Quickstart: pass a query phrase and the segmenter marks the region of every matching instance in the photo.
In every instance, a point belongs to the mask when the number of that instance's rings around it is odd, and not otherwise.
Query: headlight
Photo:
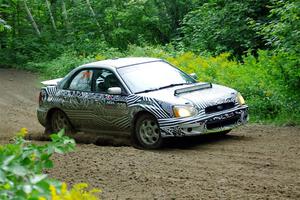
[[[174,106],[173,108],[174,116],[178,118],[185,117],[189,117],[197,114],[197,111],[195,107],[191,105],[183,105],[181,106]]]
[[[237,93],[237,100],[240,105],[244,105],[245,104],[245,100],[244,99],[240,93]]]

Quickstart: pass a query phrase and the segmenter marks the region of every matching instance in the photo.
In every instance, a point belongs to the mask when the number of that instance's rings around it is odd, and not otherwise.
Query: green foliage
[[[54,59],[51,61],[40,62],[38,63],[31,62],[27,64],[26,69],[35,71],[38,70],[43,73],[49,78],[62,77],[66,75],[68,73],[74,68],[82,64],[92,61],[91,57],[84,57],[73,52],[69,52],[71,53],[65,53],[60,56],[56,59]]]
[[[268,23],[255,23],[256,30],[269,42],[267,44],[271,46],[277,56],[276,63],[273,64],[279,72],[287,90],[295,91],[295,93],[299,93],[300,81],[300,67],[299,69],[300,61],[299,52],[300,46],[300,25],[299,21],[300,17],[300,2],[295,0],[290,0],[286,1],[275,1],[276,3],[272,8],[268,17],[271,21]]]
[[[121,57],[125,55],[123,53],[113,48],[109,48],[101,43],[98,46],[95,42],[93,47],[92,42],[84,44],[79,46],[80,45],[73,46],[74,49],[84,45],[86,46],[85,52],[84,50],[81,51],[68,51],[62,54],[58,57],[49,61],[35,62],[28,62],[25,67],[28,70],[35,71],[39,71],[46,78],[52,78],[63,77],[73,69],[78,66],[87,63],[94,61],[101,60],[108,58]],[[101,47],[98,49],[94,47]]]
[[[94,194],[101,191],[93,189],[94,190],[87,191],[88,185],[84,183],[76,184],[69,191],[66,184],[50,178],[42,171],[46,169],[53,168],[53,163],[50,157],[55,153],[63,154],[74,150],[75,146],[74,140],[64,135],[64,131],[63,130],[56,134],[52,134],[50,137],[52,142],[42,145],[38,145],[30,143],[23,138],[27,133],[27,129],[23,127],[14,139],[12,144],[8,144],[0,147],[0,200],[44,200],[48,199],[57,200],[94,200],[98,199]]]
[[[249,0],[245,1],[231,0],[232,1],[218,0],[214,0],[203,4],[197,8],[192,10],[184,17],[183,24],[181,28],[184,35],[181,39],[185,46],[189,49],[196,52],[209,52],[215,55],[217,55],[223,52],[230,52],[236,55],[242,55],[249,49],[253,49],[264,48],[264,42],[260,36],[256,34],[256,31],[247,23],[251,20],[254,20],[258,22],[265,20],[268,10],[266,6],[268,5],[269,1],[253,1]]]
[[[105,10],[105,19],[106,23],[112,25],[108,31],[106,35],[107,40],[114,46],[117,46],[122,49],[126,48],[128,44],[133,43],[143,43],[144,40],[149,41],[150,38],[154,36],[154,35],[151,31],[156,29],[159,21],[157,14],[158,10],[153,4],[149,4],[148,1],[124,1],[124,3],[116,9],[114,7],[110,7]]]
[[[66,51],[75,51],[80,54],[81,52],[92,54],[95,49],[100,50],[106,47],[111,47],[126,50],[128,45],[132,44],[143,45],[144,43],[155,44],[163,44],[168,42],[177,35],[181,20],[193,5],[192,0],[185,1],[181,0],[170,1],[170,0],[157,1],[153,0],[146,0],[122,1],[118,0],[110,1],[106,0],[100,1],[91,0],[87,1],[73,1],[69,0],[51,1],[50,0],[44,1],[26,0],[29,12],[24,8],[24,1],[16,0],[17,1],[0,0],[0,11],[5,14],[0,16],[0,30],[9,23],[12,27],[11,31],[0,32],[0,58],[1,56],[0,65],[20,65],[29,62],[39,62],[56,58]],[[34,21],[41,34],[37,34],[32,22]],[[49,9],[46,2],[50,2],[50,11]],[[63,9],[63,2],[67,10]]]
[[[162,43],[166,43],[170,41],[172,37],[176,36],[181,20],[193,5],[193,0],[164,0],[160,1],[152,0],[136,0],[132,1],[108,0],[99,1],[91,0],[91,6],[93,7],[96,16],[93,19],[84,0],[77,2],[71,6],[68,13],[72,21],[72,27],[73,31],[68,34],[77,37],[82,34],[91,39],[100,38],[106,41],[111,46],[122,49],[126,49],[128,45],[133,44],[142,45],[144,42],[153,44]],[[97,26],[96,21],[99,22]]]
[[[11,26],[7,24],[7,23],[2,17],[2,13],[9,14],[9,9],[6,7],[8,7],[7,4],[6,4],[1,0],[0,3],[0,32],[7,31],[5,30],[10,30],[11,28]]]
[[[22,136],[26,135],[26,130],[23,129],[14,139],[14,143],[5,145],[0,147],[0,198],[4,200],[7,199],[37,199],[42,195],[50,197],[49,187],[52,185],[59,187],[61,184],[57,181],[47,178],[47,175],[43,174],[43,169],[52,168],[54,163],[50,159],[53,153],[64,153],[72,151],[75,146],[74,140],[64,136],[62,131],[57,134],[51,135],[52,142],[41,146],[34,144],[27,143]]]
[[[294,0],[289,0],[287,1],[276,1],[276,4],[271,11],[269,17],[271,19],[270,23],[265,24],[257,23],[257,30],[263,35],[270,45],[278,50],[285,52],[299,53],[300,45],[300,22],[299,24],[300,16],[300,1]]]
[[[19,65],[29,62],[42,62],[56,58],[66,51],[72,51],[89,55],[100,49],[113,47],[125,51],[131,45],[165,45],[171,41],[177,49],[202,53],[207,52],[213,55],[217,55],[223,52],[230,52],[235,56],[245,55],[249,49],[255,52],[259,49],[278,47],[284,49],[297,51],[299,47],[299,2],[295,0],[284,1],[278,0],[254,0],[247,0],[242,2],[237,0],[214,0],[210,1],[196,0],[164,0],[160,1],[152,0],[142,0],[124,1],[116,0],[110,1],[106,0],[98,1],[94,0],[84,1],[61,0],[57,1],[43,1],[27,0],[29,14],[24,7],[24,1],[16,0],[12,1],[0,0],[0,30],[11,25],[11,31],[0,32],[0,54],[1,58],[0,65]],[[32,20],[34,20],[41,34],[37,36]],[[46,2],[50,3],[49,9]]]
[[[0,18],[0,32],[7,30],[10,30],[11,28],[11,26],[6,23],[6,21]]]

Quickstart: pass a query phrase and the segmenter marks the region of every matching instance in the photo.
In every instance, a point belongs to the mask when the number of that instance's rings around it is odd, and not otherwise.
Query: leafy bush
[[[53,161],[50,159],[53,153],[65,153],[74,150],[75,146],[74,140],[64,136],[63,131],[62,131],[57,134],[50,135],[52,142],[44,145],[38,145],[29,143],[23,138],[27,134],[27,130],[24,127],[13,140],[15,143],[0,146],[0,199],[5,200],[16,199],[21,200],[25,199],[34,200],[42,200],[46,199],[59,200],[80,200],[97,199],[95,195],[98,190],[87,191],[87,184],[77,184],[69,191],[66,184],[47,177],[47,175],[43,174],[43,170],[49,168],[53,168]]]
[[[257,34],[253,27],[249,26],[248,23],[251,20],[257,22],[266,21],[266,15],[268,12],[268,8],[266,5],[272,4],[269,0],[265,1],[256,1],[246,0],[242,1],[236,0],[227,1],[221,0],[215,0],[211,1],[208,1],[190,11],[189,13],[185,15],[182,24],[180,28],[182,32],[181,41],[184,44],[185,48],[197,52],[209,52],[215,55],[225,52],[231,52],[236,56],[245,54],[249,48],[256,50],[259,48],[265,48],[264,43],[261,36],[257,35]]]
[[[100,41],[91,41],[87,39],[84,42],[77,44],[72,45],[71,50],[66,51],[59,56],[53,59],[45,61],[34,61],[26,63],[25,67],[22,67],[28,70],[40,72],[46,78],[55,78],[64,76],[77,66],[94,61],[101,60],[109,58],[122,57],[125,55],[116,49],[115,48],[107,47],[106,44]]]
[[[267,40],[268,44],[278,51],[289,52],[294,52],[299,54],[300,46],[300,25],[299,21],[300,13],[300,1],[294,0],[288,0],[284,1],[275,1],[275,4],[272,9],[268,17],[272,20],[268,23],[255,23],[258,32]]]
[[[27,64],[26,69],[35,71],[39,71],[46,75],[48,79],[49,78],[53,78],[62,77],[66,75],[68,73],[74,68],[82,64],[87,63],[92,61],[92,59],[90,56],[84,57],[83,55],[79,55],[73,52],[68,52],[63,54],[57,58],[50,61],[42,62],[37,63],[31,62]]]

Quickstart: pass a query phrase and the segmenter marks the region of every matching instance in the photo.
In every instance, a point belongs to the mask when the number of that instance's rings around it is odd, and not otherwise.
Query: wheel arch
[[[154,117],[156,119],[158,118],[152,113],[146,110],[141,110],[136,113],[135,114],[132,121],[132,128],[135,129],[136,123],[138,118],[142,116],[143,115],[150,115]]]

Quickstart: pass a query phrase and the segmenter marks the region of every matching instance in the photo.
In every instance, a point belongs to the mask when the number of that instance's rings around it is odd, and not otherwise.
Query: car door
[[[63,109],[66,113],[71,123],[75,128],[80,130],[89,129],[93,127],[92,125],[93,111],[90,106],[91,102],[90,98],[93,94],[92,89],[92,84],[93,70],[89,69],[81,69],[71,77],[66,86],[62,91],[61,89],[62,105]]]
[[[94,94],[93,100],[94,102],[91,108],[94,112],[95,117],[93,120],[94,128],[98,130],[102,130],[108,132],[118,132],[123,131],[129,128],[129,124],[128,109],[126,101],[126,94],[125,89],[120,81],[115,74],[111,71],[107,69],[96,69],[94,72],[92,88],[93,88]],[[117,87],[121,88],[122,94],[109,94],[108,89],[113,87]]]

